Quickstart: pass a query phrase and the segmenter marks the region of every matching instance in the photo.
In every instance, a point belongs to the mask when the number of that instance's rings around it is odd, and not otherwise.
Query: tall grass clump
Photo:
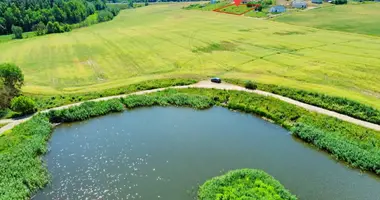
[[[302,90],[269,84],[258,84],[258,89],[287,97],[306,103],[320,107],[353,117],[359,119],[378,124],[380,124],[380,110],[376,109],[372,107],[346,98],[331,96],[319,93],[306,91]],[[238,80],[234,80],[230,79],[226,81],[244,86],[245,82]]]
[[[85,102],[77,106],[74,106],[67,109],[59,110],[53,110],[48,112],[47,115],[49,118],[51,122],[56,123],[67,122],[80,121],[88,119],[92,117],[93,117],[104,115],[113,112],[120,112],[124,110],[124,107],[122,103],[117,99],[113,99],[113,100],[93,102]]]
[[[30,195],[46,185],[49,180],[49,174],[40,157],[43,154],[47,151],[46,144],[47,140],[49,139],[52,127],[48,120],[45,116],[39,115],[34,117],[30,120],[19,125],[14,128],[9,132],[0,135],[0,200],[29,199]]]
[[[208,180],[199,188],[198,197],[199,200],[234,199],[248,199],[283,200],[295,200],[298,198],[293,195],[281,185],[281,183],[263,171],[254,169],[242,169],[230,171],[224,175],[212,178],[213,179]]]
[[[375,172],[376,174],[380,174],[380,149],[375,148],[369,149],[362,148],[360,144],[357,142],[343,138],[338,135],[327,132],[306,124],[298,123],[291,130],[295,136],[300,138],[306,142],[310,143],[316,146],[321,149],[326,151],[334,155],[337,159],[342,160],[350,164],[355,167],[365,170]]]
[[[174,93],[167,92],[164,92],[151,95],[133,95],[122,99],[123,104],[128,108],[144,107],[149,106],[177,106],[190,107],[198,109],[205,109],[209,108],[215,104],[211,99],[204,96]]]

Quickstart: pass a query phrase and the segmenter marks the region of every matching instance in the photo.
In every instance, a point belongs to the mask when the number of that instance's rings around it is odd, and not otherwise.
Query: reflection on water
[[[380,181],[376,178],[348,168],[332,159],[324,153],[315,150],[291,137],[287,131],[280,127],[249,115],[234,112],[218,107],[203,111],[198,111],[186,108],[162,108],[156,107],[140,109],[93,119],[85,122],[62,125],[56,128],[50,142],[51,151],[45,157],[49,170],[52,175],[52,183],[36,195],[34,199],[143,199],[188,200],[196,198],[197,186],[212,177],[232,169],[243,168],[255,168],[262,169],[272,175],[294,194],[302,199],[313,200],[329,199],[338,200],[380,200]]]

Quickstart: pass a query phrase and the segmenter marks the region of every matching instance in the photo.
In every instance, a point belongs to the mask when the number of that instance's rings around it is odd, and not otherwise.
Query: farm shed
[[[311,0],[312,3],[317,4],[322,4],[323,2],[323,0]]]
[[[274,6],[270,8],[269,12],[274,13],[281,13],[286,12],[286,10],[285,6],[281,5],[276,5],[278,6]]]
[[[303,1],[293,1],[292,3],[292,7],[295,8],[302,8],[300,9],[304,8],[307,8],[307,3]]]

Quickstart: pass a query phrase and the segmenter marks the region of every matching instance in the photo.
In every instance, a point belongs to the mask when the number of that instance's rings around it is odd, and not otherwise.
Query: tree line
[[[101,13],[102,17],[101,21],[106,21],[111,19],[120,12],[114,8],[107,8],[107,0],[0,0],[0,35],[9,34],[14,33],[16,38],[22,34],[22,32],[35,31],[39,34],[70,31],[71,29],[69,25],[84,21],[88,16],[97,12]]]

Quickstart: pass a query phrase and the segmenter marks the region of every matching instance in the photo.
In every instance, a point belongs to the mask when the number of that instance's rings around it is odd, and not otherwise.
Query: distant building
[[[274,13],[281,13],[286,12],[286,10],[285,6],[281,5],[278,5],[271,7],[269,11],[269,12]]]
[[[322,4],[323,2],[323,0],[311,0],[312,3],[317,4]]]
[[[304,1],[293,1],[292,4],[293,9],[294,8],[298,8],[302,9],[307,8],[307,3]]]

